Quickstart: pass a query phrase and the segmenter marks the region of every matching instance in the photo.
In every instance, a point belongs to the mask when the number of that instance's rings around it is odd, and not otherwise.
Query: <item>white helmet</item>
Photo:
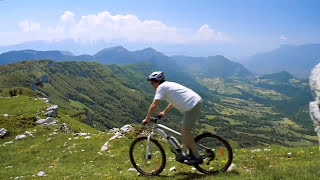
[[[164,80],[164,72],[160,71],[156,71],[156,72],[151,73],[148,78],[147,81],[149,81],[156,80],[154,81]]]

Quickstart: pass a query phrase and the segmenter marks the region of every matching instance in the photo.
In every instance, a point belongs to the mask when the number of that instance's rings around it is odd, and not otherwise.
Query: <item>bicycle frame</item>
[[[149,158],[148,157],[148,156],[152,150],[150,144],[150,138],[152,138],[152,137],[155,133],[155,132],[162,136],[166,141],[166,142],[170,144],[170,146],[172,146],[168,141],[168,137],[169,137],[165,131],[163,131],[166,130],[176,135],[181,136],[182,136],[181,133],[178,132],[164,125],[155,123],[154,122],[150,122],[152,123],[152,130],[150,134],[148,135],[147,140],[148,141],[146,155],[145,154],[145,159]],[[161,129],[165,129],[163,130]]]
[[[151,122],[152,124],[152,130],[150,134],[148,135],[147,140],[148,141],[146,154],[145,157],[147,160],[149,153],[150,155],[151,150],[152,150],[150,146],[150,139],[155,133],[155,132],[161,135],[166,142],[172,146],[171,143],[168,142],[168,137],[169,137],[165,131],[163,131],[166,130],[178,136],[182,136],[182,134],[164,125]],[[197,144],[197,146],[206,149],[210,149],[201,144]],[[163,130],[161,129],[165,129]]]

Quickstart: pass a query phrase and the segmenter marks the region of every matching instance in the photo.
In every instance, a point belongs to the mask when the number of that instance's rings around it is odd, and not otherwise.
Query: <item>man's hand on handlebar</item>
[[[147,119],[147,118],[143,120],[142,123],[144,125],[150,123],[150,118]]]
[[[159,115],[161,118],[165,116],[166,115],[166,111],[163,111],[159,113]]]

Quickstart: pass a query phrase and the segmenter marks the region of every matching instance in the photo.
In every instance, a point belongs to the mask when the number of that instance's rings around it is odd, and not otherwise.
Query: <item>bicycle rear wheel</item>
[[[166,158],[165,151],[157,140],[151,139],[148,143],[147,137],[139,137],[133,141],[130,147],[129,154],[131,162],[135,169],[142,174],[146,175],[150,175],[152,176],[160,174],[163,170],[165,166],[166,162]],[[149,144],[149,149],[148,147]]]
[[[222,138],[218,136],[211,133],[203,133],[195,138],[195,142],[197,143],[197,147],[201,156],[202,157],[204,162],[202,164],[196,165],[195,166],[196,169],[205,174],[210,174],[222,172],[226,171],[231,164],[232,162],[233,156],[232,149],[228,142]]]

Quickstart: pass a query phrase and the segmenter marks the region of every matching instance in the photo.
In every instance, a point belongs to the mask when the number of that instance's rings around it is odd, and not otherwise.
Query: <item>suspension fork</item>
[[[150,140],[154,133],[153,132],[153,131],[148,135],[147,140],[147,147],[145,157],[145,159],[150,160],[151,158],[152,147],[150,141]]]

